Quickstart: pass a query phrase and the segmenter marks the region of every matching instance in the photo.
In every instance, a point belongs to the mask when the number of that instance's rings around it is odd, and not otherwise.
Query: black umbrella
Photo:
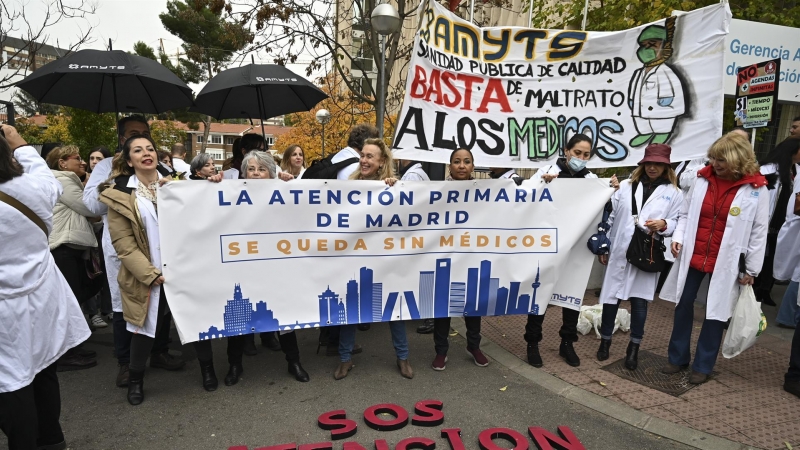
[[[263,120],[285,114],[309,110],[328,96],[313,84],[282,66],[276,65],[259,65],[251,64],[221,72],[210,80],[195,99],[195,106],[192,111],[200,112],[219,119],[260,117],[263,135]]]
[[[43,66],[15,85],[28,92],[39,102],[79,108],[99,113],[117,112],[159,113],[173,109],[191,106],[193,102],[191,89],[171,71],[156,61],[121,51],[81,50]]]

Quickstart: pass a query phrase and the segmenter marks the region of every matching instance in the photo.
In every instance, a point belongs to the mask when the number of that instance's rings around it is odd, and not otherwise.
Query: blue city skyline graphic
[[[468,268],[465,281],[451,279],[451,258],[436,259],[434,271],[419,271],[418,289],[388,292],[384,298],[383,282],[376,281],[373,269],[360,267],[357,280],[353,277],[342,285],[344,296],[332,290],[329,284],[318,297],[319,320],[314,322],[281,323],[263,300],[254,304],[243,295],[240,284],[234,284],[233,299],[227,300],[223,315],[224,329],[211,325],[207,332],[199,332],[199,340],[242,335],[256,332],[313,328],[324,326],[386,322],[394,320],[416,320],[421,318],[526,314],[539,314],[539,307],[536,303],[537,291],[541,284],[538,264],[534,281],[527,292],[520,281],[509,281],[508,287],[500,285],[500,279],[491,276],[492,261],[481,260],[479,266]]]

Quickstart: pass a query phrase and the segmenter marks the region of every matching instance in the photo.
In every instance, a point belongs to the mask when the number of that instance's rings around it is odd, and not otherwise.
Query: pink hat
[[[639,161],[639,165],[649,162],[670,164],[671,146],[664,144],[651,144],[646,147],[643,159]]]

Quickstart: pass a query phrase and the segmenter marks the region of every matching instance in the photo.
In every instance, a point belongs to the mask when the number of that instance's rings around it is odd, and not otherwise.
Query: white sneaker
[[[93,315],[90,320],[92,325],[96,328],[104,328],[108,326],[108,324],[104,321],[100,315]]]

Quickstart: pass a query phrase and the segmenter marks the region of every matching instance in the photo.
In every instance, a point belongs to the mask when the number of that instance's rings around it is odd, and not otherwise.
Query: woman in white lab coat
[[[771,297],[771,291],[774,283],[773,274],[774,259],[776,251],[778,233],[786,219],[786,210],[789,203],[793,188],[793,181],[797,174],[797,165],[800,161],[800,139],[791,137],[778,144],[759,164],[761,164],[760,172],[767,179],[770,197],[769,220],[767,243],[767,249],[762,269],[753,286],[756,295],[756,299],[769,306],[777,306]]]
[[[0,137],[0,190],[3,198],[0,202],[0,307],[0,428],[7,436],[9,449],[67,448],[59,422],[61,406],[56,361],[69,350],[89,338],[90,331],[69,285],[56,266],[49,248],[47,235],[52,229],[52,212],[62,192],[62,186],[33,147],[27,145],[12,126],[1,125],[5,138]],[[45,230],[7,201],[23,203],[37,218]]]
[[[721,343],[725,324],[731,316],[738,298],[741,285],[752,284],[759,273],[764,259],[769,215],[769,197],[764,176],[760,172],[748,140],[733,132],[718,138],[708,151],[710,164],[699,171],[685,199],[678,227],[673,234],[672,251],[676,256],[676,261],[660,293],[662,299],[677,303],[672,333],[669,345],[669,364],[661,370],[666,374],[676,373],[688,367],[691,357],[691,337],[693,326],[694,304],[699,286],[707,274],[713,274],[710,280],[705,317],[698,341],[689,382],[695,384],[704,383],[713,370]],[[740,268],[740,258],[745,264]]]
[[[581,178],[598,178],[585,167],[592,155],[592,139],[583,134],[575,134],[568,142],[564,150],[564,157],[558,158],[556,164],[542,167],[530,178],[533,183],[549,183],[558,178],[564,179]],[[559,355],[570,365],[576,367],[580,365],[580,359],[575,351],[573,343],[578,341],[578,334],[577,327],[580,311],[562,307],[562,325],[559,331],[561,342],[559,346]],[[527,357],[529,364],[537,368],[542,367],[543,363],[539,349],[539,342],[543,339],[542,327],[544,320],[545,314],[538,315],[528,314],[526,323],[524,337],[527,344]],[[619,182],[614,175],[610,183],[612,187],[619,188]]]
[[[683,198],[683,194],[677,186],[677,177],[670,165],[671,148],[665,144],[652,144],[647,147],[643,158],[629,180],[624,181],[612,198],[613,210],[609,218],[611,247],[609,255],[599,255],[600,263],[608,265],[604,278],[600,301],[603,305],[600,346],[597,353],[598,361],[608,360],[614,324],[621,300],[629,300],[631,305],[631,329],[630,340],[626,352],[625,367],[634,371],[638,365],[638,351],[644,332],[648,303],[653,300],[658,281],[658,273],[644,272],[627,261],[626,254],[636,227],[662,239],[675,231]],[[632,200],[636,202],[639,217],[634,217]]]
[[[161,287],[165,280],[161,272],[160,235],[158,226],[157,193],[158,186],[168,182],[170,178],[162,178],[158,170],[159,161],[154,141],[148,136],[135,136],[128,139],[123,145],[121,158],[115,159],[114,168],[108,183],[101,187],[100,200],[108,206],[108,225],[113,245],[121,262],[118,278],[122,300],[123,315],[127,330],[134,334],[131,338],[128,389],[127,398],[130,405],[138,405],[144,400],[143,383],[145,364],[153,346],[156,331],[165,319],[166,298]],[[213,181],[221,181],[222,175],[215,175],[208,178]]]

